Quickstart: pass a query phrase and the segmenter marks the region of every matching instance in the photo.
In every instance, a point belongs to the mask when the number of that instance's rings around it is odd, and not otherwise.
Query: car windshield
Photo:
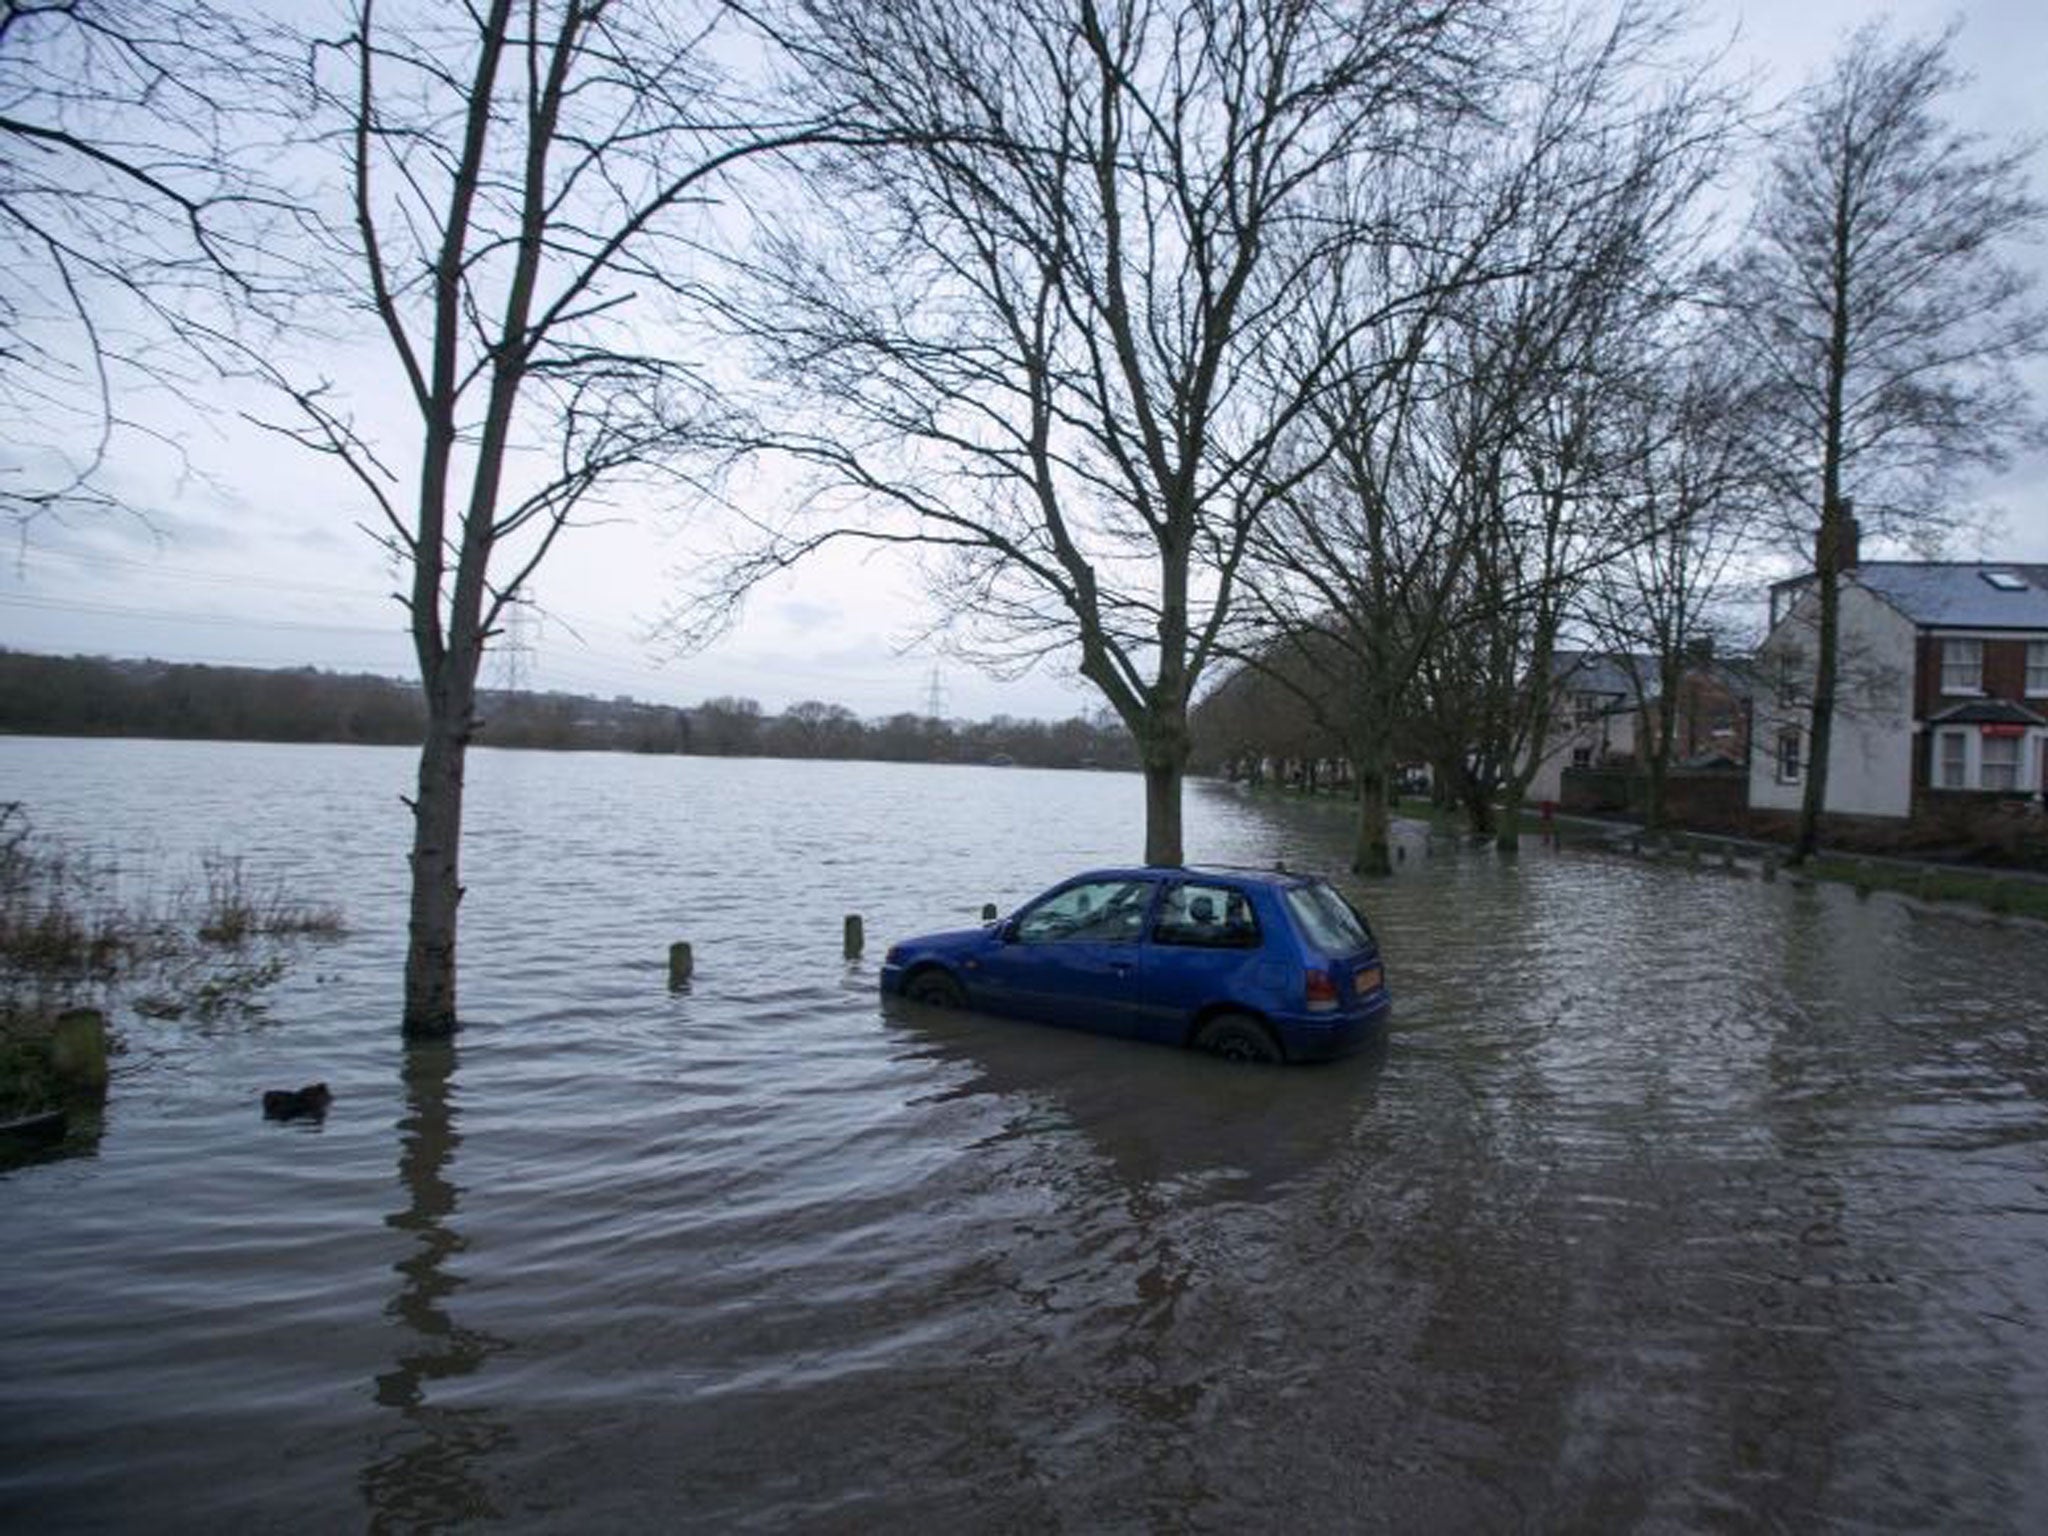
[[[1363,918],[1329,885],[1317,882],[1291,888],[1284,892],[1286,903],[1303,933],[1318,950],[1330,955],[1349,955],[1369,948],[1373,941]]]

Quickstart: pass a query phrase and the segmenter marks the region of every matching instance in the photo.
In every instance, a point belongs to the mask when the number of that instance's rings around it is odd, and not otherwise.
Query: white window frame
[[[1970,787],[1970,772],[1969,731],[1959,728],[1937,730],[1935,742],[1933,783],[1935,788],[1943,790],[1963,790]],[[1952,765],[1956,773],[1952,782],[1948,775],[1948,770]],[[1948,750],[1952,746],[1955,750],[1952,764],[1948,755]]]
[[[2027,759],[2026,740],[2023,735],[2005,736],[1980,736],[1979,751],[1978,788],[1989,791],[2011,793],[2021,789],[2023,769]],[[1990,750],[1995,742],[2002,756],[2008,746],[2012,754],[2010,762],[2000,762],[1994,765],[1990,760]],[[2009,767],[2011,780],[1994,784],[1989,781],[1994,767],[2002,776]]]
[[[1801,729],[1795,725],[1780,728],[1776,743],[1775,759],[1778,783],[1795,784],[1801,782],[1803,763],[1801,757],[1803,742]]]
[[[1941,640],[1940,675],[1940,691],[1943,696],[1981,695],[1983,691],[1984,643],[1981,639],[1950,638]],[[1962,680],[1966,673],[1968,681]]]
[[[2025,693],[2029,697],[2048,697],[2048,640],[2028,641],[2026,656]]]

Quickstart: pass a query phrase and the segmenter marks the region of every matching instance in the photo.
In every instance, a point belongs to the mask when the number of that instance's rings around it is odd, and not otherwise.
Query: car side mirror
[[[1002,921],[996,928],[996,937],[999,943],[1008,944],[1016,942],[1018,927],[1018,920],[1014,917]]]

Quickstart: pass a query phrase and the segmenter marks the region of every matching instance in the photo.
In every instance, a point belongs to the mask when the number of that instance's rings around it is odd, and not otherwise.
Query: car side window
[[[1223,886],[1188,883],[1171,888],[1163,898],[1153,932],[1154,943],[1217,948],[1257,948],[1261,941],[1259,927],[1251,903],[1243,892]]]
[[[1139,880],[1090,881],[1067,888],[1027,911],[1018,921],[1015,936],[1018,943],[1081,942],[1133,942],[1140,937],[1153,890],[1151,882]]]

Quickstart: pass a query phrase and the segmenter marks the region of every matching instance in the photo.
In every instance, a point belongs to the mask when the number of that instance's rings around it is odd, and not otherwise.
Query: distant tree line
[[[976,723],[902,713],[868,722],[841,705],[811,700],[770,715],[752,698],[719,697],[687,710],[618,697],[485,690],[480,742],[505,748],[926,762],[1001,762],[1046,768],[1135,768],[1137,759],[1128,734],[1113,723],[1080,718],[1054,722],[999,716]],[[427,719],[417,686],[382,676],[41,655],[0,650],[0,733],[419,745]]]

